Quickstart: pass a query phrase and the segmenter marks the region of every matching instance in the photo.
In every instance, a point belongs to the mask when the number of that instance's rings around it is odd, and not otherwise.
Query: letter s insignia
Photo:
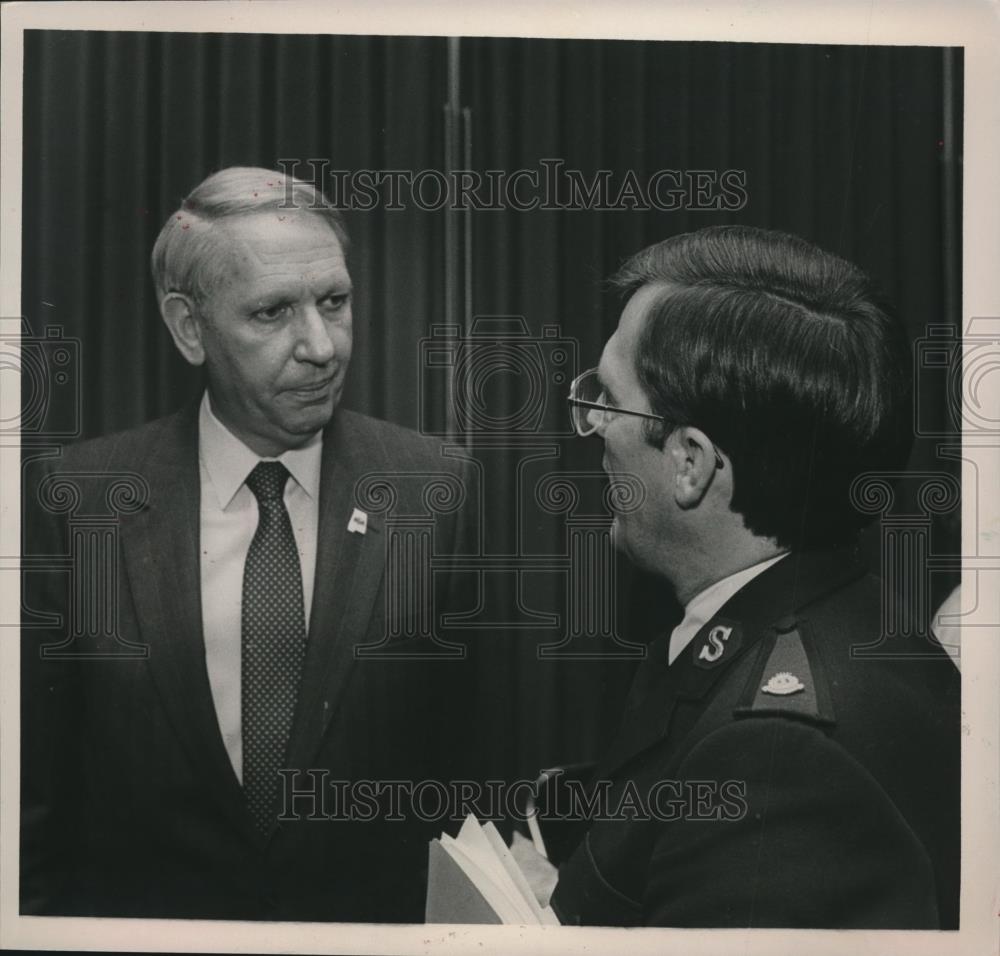
[[[695,662],[698,666],[704,668],[713,666],[738,649],[741,643],[738,625],[734,624],[726,624],[718,623],[712,627],[696,653]]]

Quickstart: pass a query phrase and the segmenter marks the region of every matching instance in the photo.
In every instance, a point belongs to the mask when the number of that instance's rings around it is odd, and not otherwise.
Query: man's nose
[[[301,361],[306,361],[319,365],[328,364],[335,357],[335,348],[327,324],[322,315],[314,304],[304,307],[302,314],[298,341],[296,345],[296,358]]]

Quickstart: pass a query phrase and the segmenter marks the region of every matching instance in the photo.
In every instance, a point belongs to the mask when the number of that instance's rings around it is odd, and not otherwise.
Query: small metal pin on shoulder
[[[366,534],[368,517],[365,512],[355,508],[349,521],[347,531],[353,533]]]
[[[793,674],[789,672],[780,672],[773,675],[761,688],[762,692],[774,695],[785,696],[800,692],[805,689],[805,685]]]

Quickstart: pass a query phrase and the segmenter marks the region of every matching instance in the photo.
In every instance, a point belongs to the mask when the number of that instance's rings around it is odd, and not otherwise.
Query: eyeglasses
[[[619,408],[608,403],[606,393],[599,379],[597,369],[593,368],[583,372],[571,382],[568,400],[572,423],[576,434],[583,438],[593,434],[603,427],[617,415],[629,415],[659,422],[669,428],[671,424],[666,418],[654,414]],[[716,461],[716,466],[719,470],[724,467],[721,455],[713,443]]]
[[[568,398],[572,423],[575,431],[581,437],[586,437],[596,432],[616,415],[625,414],[657,421],[666,424],[666,420],[662,416],[619,408],[608,404],[606,393],[598,377],[598,372],[595,367],[582,373],[572,381]]]

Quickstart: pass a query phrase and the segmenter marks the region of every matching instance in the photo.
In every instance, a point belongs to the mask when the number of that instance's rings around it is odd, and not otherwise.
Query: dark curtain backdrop
[[[654,42],[57,32],[26,33],[24,98],[24,205],[22,311],[37,335],[51,325],[80,340],[81,434],[86,438],[135,425],[176,409],[198,389],[200,377],[180,360],[159,320],[148,271],[148,254],[164,219],[209,171],[231,165],[275,166],[281,158],[326,159],[334,170],[540,169],[541,160],[559,159],[588,178],[605,168],[616,185],[630,169],[643,184],[655,170],[745,170],[748,203],[740,211],[500,210],[462,212],[384,209],[346,212],[353,242],[356,344],[345,404],[404,425],[439,431],[456,422],[454,380],[424,359],[433,327],[453,320],[471,334],[476,316],[522,317],[527,336],[540,344],[545,372],[541,424],[519,426],[503,441],[487,426],[462,437],[484,468],[484,545],[491,553],[541,557],[566,551],[566,518],[525,499],[524,490],[548,472],[592,472],[599,468],[599,443],[568,438],[563,402],[569,376],[595,363],[621,308],[600,284],[626,256],[657,239],[713,223],[736,222],[789,230],[857,262],[880,280],[918,339],[930,323],[958,323],[961,54],[939,49]],[[603,660],[539,659],[538,649],[559,635],[540,615],[565,613],[566,577],[536,563],[489,578],[487,599],[521,627],[493,631],[466,670],[473,695],[463,719],[476,728],[485,771],[494,776],[529,776],[551,761],[591,759],[613,728],[634,662],[634,649],[583,637],[572,645]],[[620,569],[615,612],[620,635],[645,640],[664,614],[663,590]],[[492,378],[483,401],[499,416],[525,403],[524,370],[507,368]],[[946,470],[930,441],[920,441],[913,456],[915,469]],[[944,392],[929,395],[929,415],[944,427]],[[593,510],[600,492],[581,480],[582,511]]]

